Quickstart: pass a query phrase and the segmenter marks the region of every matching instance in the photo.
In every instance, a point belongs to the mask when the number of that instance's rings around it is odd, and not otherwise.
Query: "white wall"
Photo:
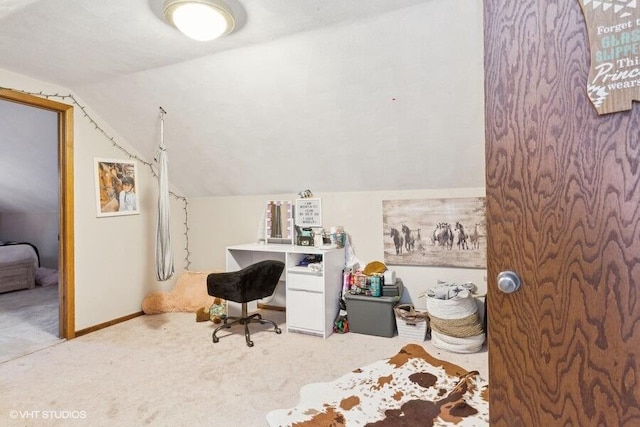
[[[190,247],[192,252],[193,270],[225,269],[225,246],[257,241],[260,223],[267,200],[295,200],[296,194],[275,194],[267,195],[236,197],[194,198],[190,200],[189,216],[190,220]],[[382,200],[476,197],[485,197],[484,187],[477,188],[406,191],[355,192],[313,194],[322,199],[323,225],[327,228],[333,225],[341,225],[350,236],[355,255],[364,264],[375,260],[384,262],[384,237],[382,207]],[[486,269],[448,268],[439,268],[420,266],[397,266],[388,266],[395,270],[397,277],[402,279],[406,289],[402,302],[411,302],[419,308],[424,308],[424,299],[418,299],[418,295],[436,284],[438,279],[459,282],[473,282],[478,286],[480,295],[486,293]]]
[[[130,160],[127,156],[119,150],[87,119],[79,108],[74,106],[74,138],[75,262],[75,329],[79,330],[140,311],[143,298],[152,290],[160,289],[167,290],[173,286],[175,279],[161,283],[155,281],[155,235],[157,192],[157,183],[147,166],[139,163],[137,190],[141,204],[141,215],[135,215],[100,218],[96,217],[96,203],[94,179],[94,157]],[[0,69],[1,86],[18,90],[66,95],[71,93],[69,89],[9,72]],[[185,219],[183,202],[171,197],[173,243],[177,273],[185,267]],[[76,95],[77,100],[106,133],[130,152],[137,155],[136,151],[112,129]],[[71,100],[52,97],[55,101],[72,104]],[[153,159],[143,159],[148,162]]]
[[[155,232],[156,181],[146,166],[139,164],[139,182],[137,186],[141,203],[141,215],[97,218],[94,179],[94,157],[129,159],[86,119],[78,107],[74,117],[75,281],[76,331],[139,311],[142,299],[152,290],[171,290],[176,279],[161,283],[155,280],[154,254]],[[266,200],[295,198],[296,194],[272,194],[242,197],[190,198],[188,208],[191,270],[224,269],[224,247],[233,244],[256,241]],[[484,196],[484,182],[478,182],[478,188],[314,194],[322,198],[323,220],[325,226],[342,225],[349,234],[357,257],[364,263],[383,258],[382,201],[393,199],[460,197]],[[412,301],[419,307],[418,295],[435,284],[436,280],[473,281],[484,291],[486,270],[393,266],[406,287],[405,301]],[[181,201],[171,197],[173,243],[177,274],[186,267],[185,205]],[[68,89],[0,70],[1,86],[33,92],[69,94]],[[129,151],[136,154],[135,150],[86,105],[87,111],[105,131]],[[484,164],[481,157],[476,165],[468,166],[483,168]]]

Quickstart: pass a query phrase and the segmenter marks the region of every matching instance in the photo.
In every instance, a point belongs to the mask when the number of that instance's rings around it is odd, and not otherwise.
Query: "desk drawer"
[[[316,334],[323,336],[325,316],[325,313],[322,294],[315,292],[295,290],[291,290],[287,292],[286,322],[288,330],[296,330]]]
[[[303,290],[317,292],[324,292],[324,280],[322,275],[310,272],[308,273],[288,271],[286,281],[287,289]]]

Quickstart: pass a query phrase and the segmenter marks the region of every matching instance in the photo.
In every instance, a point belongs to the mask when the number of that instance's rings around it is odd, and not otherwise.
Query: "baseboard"
[[[270,310],[275,311],[286,311],[286,308],[281,306],[270,305],[266,304],[258,303],[257,306],[258,309]]]
[[[76,330],[75,336],[77,337],[106,328],[113,325],[127,321],[140,316],[144,315],[144,311],[140,311],[135,313],[115,319],[96,325],[77,331]]]

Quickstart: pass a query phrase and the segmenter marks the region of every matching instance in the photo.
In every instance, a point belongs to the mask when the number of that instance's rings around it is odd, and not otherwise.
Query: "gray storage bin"
[[[402,294],[403,288],[403,284],[401,280],[400,279],[396,279],[396,281],[393,285],[389,284],[390,285],[386,284],[382,287],[382,296],[389,297],[401,296]]]
[[[346,294],[345,298],[347,310],[347,315],[350,332],[387,337],[393,337],[396,333],[396,321],[393,308],[398,302],[401,296],[387,297],[382,296],[378,297]]]

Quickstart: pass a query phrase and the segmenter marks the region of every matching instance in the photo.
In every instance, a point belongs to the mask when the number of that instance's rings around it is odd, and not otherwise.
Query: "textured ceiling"
[[[451,0],[227,0],[238,21],[236,30],[225,38],[210,42],[195,42],[186,38],[162,20],[162,0],[0,0],[0,68],[66,87],[147,159],[152,159],[159,141],[158,106],[165,108],[165,139],[170,159],[170,181],[187,196],[215,196],[257,194],[294,193],[307,188],[317,192],[476,187],[484,182],[482,2]]]

